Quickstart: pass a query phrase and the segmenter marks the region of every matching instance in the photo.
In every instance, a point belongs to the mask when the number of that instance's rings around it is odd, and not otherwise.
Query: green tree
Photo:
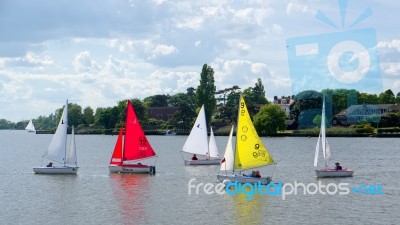
[[[232,123],[236,123],[238,115],[238,110],[241,92],[237,90],[241,88],[236,88],[238,89],[232,89],[228,95],[227,96],[226,104],[225,105],[222,109],[221,112],[221,116],[227,120]]]
[[[190,88],[187,88],[187,93],[186,93],[188,97],[188,103],[190,107],[195,108],[196,106],[196,89],[192,87],[188,87]]]
[[[48,115],[50,116],[39,116],[39,117],[35,119],[35,128],[38,130],[46,130],[56,128],[58,122],[57,121],[57,117],[53,114]]]
[[[168,99],[168,103],[170,106],[177,107],[181,104],[180,103],[184,102],[188,103],[189,102],[189,98],[187,94],[183,93],[178,93],[176,94],[171,96],[169,100]]]
[[[205,108],[205,112],[206,116],[207,126],[211,123],[211,118],[216,107],[216,101],[215,96],[216,88],[214,84],[214,71],[211,67],[206,64],[204,64],[200,76],[200,83],[196,91],[196,101],[197,105],[199,108],[204,104]]]
[[[330,119],[332,115],[336,115],[337,114],[343,110],[348,108],[349,106],[358,104],[358,98],[359,92],[354,89],[323,89],[321,93],[326,97],[327,105],[326,111],[328,119],[329,117]]]
[[[118,120],[118,116],[119,112],[117,107],[109,107],[105,108],[98,108],[96,109],[95,120],[95,124],[101,126],[102,126],[107,129],[111,129],[115,128]]]
[[[270,104],[262,107],[261,108],[259,112],[254,116],[254,125],[258,133],[262,136],[270,135],[275,134],[279,131],[285,130],[286,126],[285,122],[286,120],[286,115],[284,111],[277,105]]]
[[[320,127],[322,118],[323,117],[319,114],[314,117],[313,122],[315,125],[315,126]]]
[[[0,119],[0,129],[12,129],[13,127],[13,123],[5,119]]]
[[[379,100],[377,95],[376,94],[360,93],[358,95],[358,100],[359,104],[379,104]]]
[[[187,91],[187,93],[179,93],[174,95],[169,98],[168,103],[169,106],[177,107],[182,103],[187,103],[193,110],[196,108],[196,104],[195,95],[196,97],[195,89],[193,88],[188,88]]]
[[[379,102],[381,104],[394,104],[396,102],[396,98],[393,92],[389,89],[384,92],[378,95],[380,96],[378,96]]]
[[[264,86],[262,83],[262,82],[261,78],[258,78],[257,81],[258,82],[254,85],[256,86],[252,88],[252,92],[251,99],[254,103],[259,104],[263,104],[263,105],[268,103],[268,101],[265,96],[265,93]]]
[[[147,108],[150,107],[168,107],[168,99],[171,97],[168,95],[155,95],[151,96],[144,98],[143,103]]]
[[[396,96],[396,100],[395,100],[397,104],[400,103],[400,92],[398,92]]]
[[[187,130],[191,128],[197,115],[194,109],[186,102],[181,102],[177,110],[174,114],[170,122],[173,126],[179,129],[183,129]]]
[[[136,99],[131,99],[132,105],[140,123],[142,126],[146,126],[147,125],[148,117],[148,110],[144,103],[139,99],[135,98]],[[124,117],[125,119],[125,116]]]
[[[94,123],[94,113],[93,109],[89,106],[88,105],[85,109],[84,107],[83,114],[83,122],[86,126]]]
[[[312,90],[307,90],[300,93],[296,95],[294,103],[289,106],[290,112],[290,117],[295,120],[300,127],[313,127],[313,119],[316,115],[321,113],[322,103],[322,94],[316,91]],[[331,104],[329,99],[327,97],[326,105],[326,109],[330,109],[329,105]],[[328,115],[326,116],[331,118]]]
[[[260,105],[263,105],[268,104],[268,100],[265,98],[265,94],[264,87],[260,78],[259,77],[255,87],[251,87],[247,88],[243,91],[243,95],[246,100],[246,104],[249,112],[251,116],[253,116],[259,111]]]
[[[73,126],[78,127],[76,126],[80,125],[83,121],[82,107],[77,104],[73,103],[69,103],[68,106],[68,124],[69,126]]]

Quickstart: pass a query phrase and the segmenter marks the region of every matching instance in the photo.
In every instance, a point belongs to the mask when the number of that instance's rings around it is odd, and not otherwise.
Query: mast
[[[203,104],[204,108],[205,120],[206,123],[205,124],[206,133],[205,131],[207,138],[207,140],[208,140],[207,124],[207,117],[205,105],[207,105],[207,97],[206,100],[206,104]],[[207,150],[208,154],[208,158],[210,158],[209,142],[210,141],[207,141]]]
[[[125,129],[124,133],[122,137],[123,139],[123,143],[125,143],[121,146],[122,148],[122,152],[121,165],[123,165],[124,160],[125,156],[125,152],[124,149],[125,151],[126,139],[126,129],[128,121],[128,114],[129,100],[127,100],[126,114],[125,117]]]
[[[210,138],[206,138],[208,139],[207,147],[208,153],[208,158],[210,159],[211,158],[210,153],[210,149],[209,145],[211,136],[211,133],[210,134]],[[210,128],[210,132],[211,132],[211,128]],[[208,135],[206,131],[207,137]],[[209,126],[211,127],[211,125]],[[206,127],[207,129],[207,126]]]
[[[240,117],[238,116],[240,116],[241,104],[242,94],[240,94],[238,105],[239,105],[238,108],[238,114],[237,118],[236,131],[235,146],[235,151],[233,155],[234,161],[233,160],[233,165],[235,165],[236,157],[237,147],[238,131],[238,122]],[[235,166],[233,166],[233,173],[234,175],[235,167]]]
[[[63,163],[64,161],[64,166],[66,166],[66,162],[67,146],[67,138],[65,138],[64,149],[64,158]],[[68,100],[67,98],[65,108],[66,122],[64,121],[66,123],[66,127],[68,128]],[[67,131],[68,129],[66,129],[66,134],[65,134],[67,137]],[[63,117],[62,119],[64,119]]]
[[[323,144],[323,152],[324,156],[325,168],[328,168],[328,163],[326,147],[326,142],[327,144],[326,137],[326,131],[325,114],[325,97],[323,94],[323,102],[321,124],[321,129],[323,129],[323,136],[322,138],[324,143]]]

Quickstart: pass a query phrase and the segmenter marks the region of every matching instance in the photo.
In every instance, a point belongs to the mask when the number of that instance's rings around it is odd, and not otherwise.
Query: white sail
[[[77,161],[76,148],[75,141],[74,126],[72,126],[72,130],[70,146],[68,153],[67,151],[66,160],[66,164],[70,165],[68,166],[72,166],[76,167],[77,165]]]
[[[213,133],[213,129],[211,128],[210,127],[210,132],[209,149],[210,157],[214,158],[218,158],[220,157],[219,154],[215,138]]]
[[[331,154],[330,150],[326,136],[326,127],[325,104],[325,97],[323,97],[323,101],[321,117],[321,121],[320,134],[317,143],[315,152],[314,165],[316,168],[318,164],[318,158],[320,142],[321,140],[322,150],[323,156],[325,164],[325,168],[329,167],[328,166],[328,163],[331,156]]]
[[[232,126],[229,136],[225,152],[224,157],[221,162],[220,172],[221,171],[233,171],[234,167],[234,153],[232,145],[232,141],[233,131],[234,126]]]
[[[66,149],[67,134],[68,118],[68,99],[65,105],[63,112],[56,131],[50,144],[49,145],[47,150],[43,157],[45,157],[50,159],[61,163],[65,163]]]
[[[321,132],[320,132],[317,143],[315,151],[314,163],[314,167],[317,167],[318,166],[318,162],[319,152],[320,146]]]
[[[326,153],[325,157],[326,165],[327,165],[331,156],[331,152],[329,147],[327,139],[326,140],[326,146],[325,153]]]
[[[195,154],[204,155],[208,155],[209,151],[208,152],[208,147],[206,119],[205,115],[204,104],[201,108],[197,118],[191,131],[182,149],[182,151]]]
[[[25,129],[26,130],[30,132],[35,132],[36,131],[32,121],[31,119]]]

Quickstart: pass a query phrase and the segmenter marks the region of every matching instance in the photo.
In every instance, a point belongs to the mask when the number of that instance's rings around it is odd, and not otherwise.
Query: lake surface
[[[207,195],[201,190],[197,196],[194,189],[188,195],[188,181],[195,177],[194,185],[201,182],[217,184],[216,176],[220,166],[184,166],[180,150],[186,140],[186,136],[148,136],[149,140],[158,155],[156,163],[157,172],[155,176],[147,175],[131,175],[109,174],[108,165],[117,136],[95,135],[76,135],[79,170],[77,175],[34,175],[31,168],[41,164],[41,157],[51,140],[52,135],[38,135],[20,131],[1,130],[0,135],[0,224],[247,224],[400,224],[400,190],[399,186],[400,138],[328,138],[333,156],[331,164],[338,160],[345,167],[349,167],[355,170],[353,178],[338,178],[316,179],[313,165],[314,151],[317,138],[294,137],[262,138],[277,164],[259,170],[264,174],[274,174],[273,181],[286,183],[301,182],[305,184],[321,182],[325,185],[331,183],[349,183],[350,188],[366,185],[379,185],[383,187],[383,194],[372,195],[351,193],[347,195],[329,194],[304,195],[302,191],[295,195],[286,196],[284,201],[281,196],[262,195],[258,194],[248,201],[245,195]],[[224,154],[227,137],[216,137],[220,153]]]

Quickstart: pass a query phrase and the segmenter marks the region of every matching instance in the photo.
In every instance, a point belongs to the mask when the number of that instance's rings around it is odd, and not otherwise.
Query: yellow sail
[[[238,117],[238,123],[236,139],[236,149],[235,162],[234,169],[240,170],[263,166],[274,163],[273,159],[269,153],[258,135],[252,122],[249,114],[243,97],[241,95],[240,101]]]

